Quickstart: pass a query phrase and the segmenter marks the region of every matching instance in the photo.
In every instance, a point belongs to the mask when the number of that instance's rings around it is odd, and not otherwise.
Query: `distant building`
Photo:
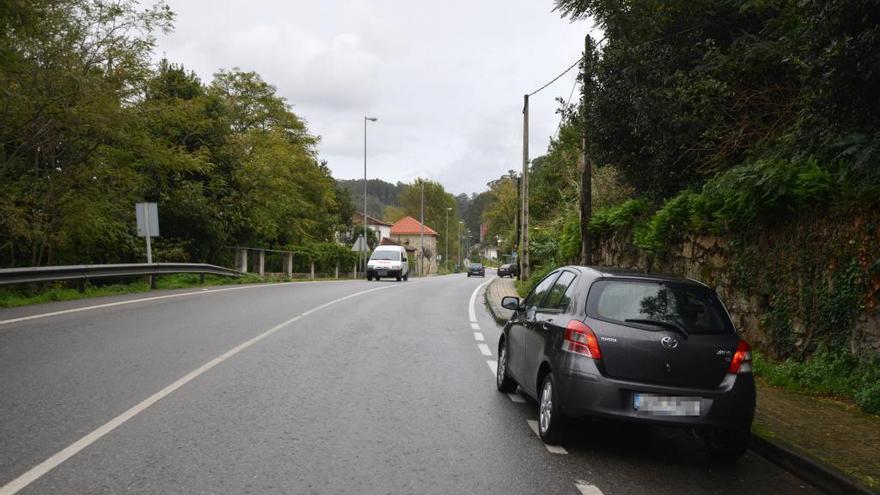
[[[380,241],[384,238],[391,238],[391,230],[392,224],[375,218],[371,216],[367,215],[367,227],[377,233],[378,240]],[[364,216],[363,212],[355,212],[352,217],[352,223],[355,227],[360,226],[361,232],[363,228]]]
[[[406,216],[393,224],[390,229],[390,238],[400,245],[414,247],[416,250],[416,269],[418,273],[426,275],[436,273],[437,269],[437,241],[439,234],[428,226],[424,226],[417,220],[410,216]],[[421,245],[422,233],[424,245]]]

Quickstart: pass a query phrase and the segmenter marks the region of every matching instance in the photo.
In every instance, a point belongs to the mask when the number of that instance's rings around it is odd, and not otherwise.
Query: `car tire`
[[[398,282],[401,282],[402,278],[402,276],[398,275],[396,278],[397,283]]]
[[[562,441],[567,424],[566,418],[561,414],[553,373],[549,371],[544,377],[539,394],[538,409],[539,415],[538,428],[540,437],[547,445],[559,445]]]
[[[404,281],[408,281],[408,273],[403,275],[403,279]]]
[[[471,277],[470,273],[468,273],[467,276],[469,279]]]
[[[714,460],[730,462],[738,460],[744,454],[748,447],[751,435],[750,428],[735,428],[733,429],[721,429],[715,430],[705,433],[703,437],[707,448],[707,453],[709,458]]]
[[[500,346],[499,353],[499,358],[496,371],[496,384],[498,391],[505,393],[511,393],[515,391],[517,387],[517,383],[512,379],[508,373],[508,367],[507,363],[509,358],[507,350],[507,345],[506,341],[503,341]]]
[[[372,281],[372,276],[368,274],[367,277],[367,281]]]

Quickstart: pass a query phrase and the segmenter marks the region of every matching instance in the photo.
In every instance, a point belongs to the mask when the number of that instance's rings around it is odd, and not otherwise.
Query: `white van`
[[[405,248],[401,246],[387,245],[379,245],[373,252],[367,264],[367,280],[369,281],[373,279],[380,280],[381,277],[394,277],[399,281],[408,279],[408,260]]]

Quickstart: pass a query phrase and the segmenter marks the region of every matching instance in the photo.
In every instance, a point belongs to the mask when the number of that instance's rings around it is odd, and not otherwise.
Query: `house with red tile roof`
[[[437,273],[437,240],[439,236],[437,232],[410,216],[406,216],[393,224],[390,231],[392,240],[401,245],[413,247],[417,250],[415,257],[417,265],[416,269],[418,273],[427,274]]]

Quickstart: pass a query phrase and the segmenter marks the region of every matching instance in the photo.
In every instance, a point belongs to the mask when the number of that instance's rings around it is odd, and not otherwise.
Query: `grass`
[[[127,283],[123,282],[111,283],[100,281],[87,284],[85,292],[81,293],[75,288],[64,282],[57,282],[49,284],[36,284],[26,287],[0,288],[0,308],[9,308],[50,302],[74,300],[87,298],[147,292],[151,290],[145,277],[136,277]],[[253,274],[248,274],[237,278],[206,275],[204,283],[200,283],[199,274],[172,274],[157,276],[157,289],[180,289],[185,288],[256,283],[281,282],[290,281],[284,278],[268,276],[261,277]],[[333,279],[317,278],[316,280],[335,280]],[[309,279],[298,279],[295,281],[309,281]]]
[[[880,357],[864,360],[860,360],[843,351],[832,351],[823,347],[806,360],[800,361],[790,359],[780,362],[776,362],[757,352],[753,352],[754,368],[755,374],[763,378],[768,384],[801,393],[841,398],[855,402],[865,413],[880,414]]]

